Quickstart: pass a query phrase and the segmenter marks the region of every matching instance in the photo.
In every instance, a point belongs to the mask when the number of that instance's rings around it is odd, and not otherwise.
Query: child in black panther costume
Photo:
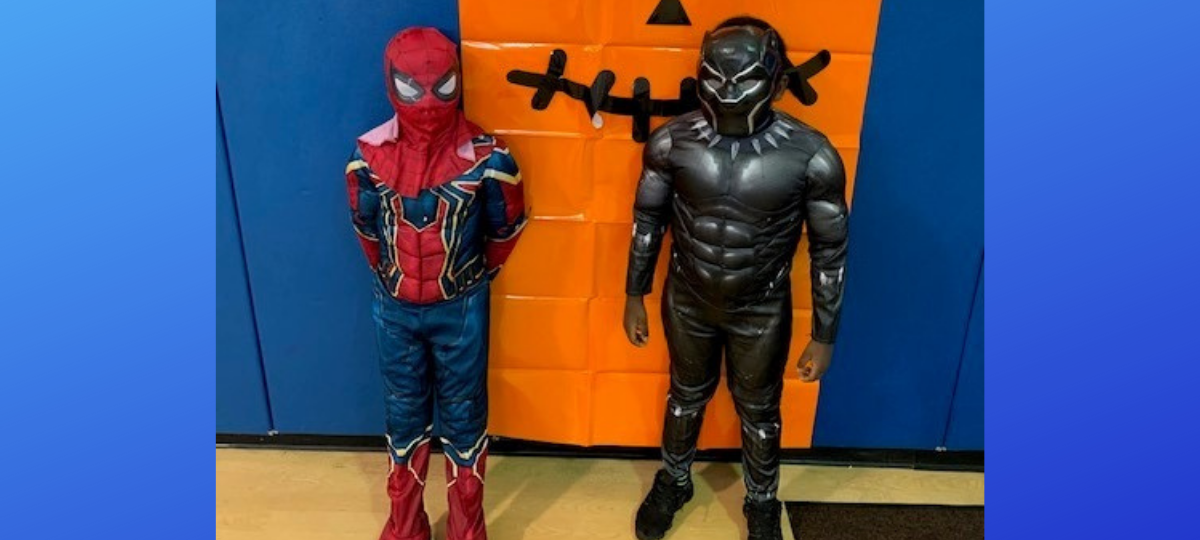
[[[635,528],[640,540],[660,539],[670,527],[674,515],[693,495],[690,470],[705,409],[719,382],[722,355],[726,359],[727,378],[741,423],[743,462],[747,494],[743,508],[751,540],[781,539],[780,504],[777,498],[781,422],[780,403],[792,324],[790,273],[803,225],[807,223],[810,245],[813,307],[812,340],[800,358],[801,379],[815,382],[829,366],[841,305],[847,242],[847,213],[844,169],[838,153],[823,134],[770,106],[786,87],[786,49],[777,33],[761,20],[740,17],[723,23],[703,40],[697,87],[702,109],[676,117],[652,133],[644,149],[644,167],[637,191],[634,212],[635,229],[629,256],[624,327],[631,342],[642,347],[648,338],[643,296],[649,292],[662,239],[669,226],[674,237],[661,311],[670,358],[670,383],[662,442],[663,467],[637,514]]]

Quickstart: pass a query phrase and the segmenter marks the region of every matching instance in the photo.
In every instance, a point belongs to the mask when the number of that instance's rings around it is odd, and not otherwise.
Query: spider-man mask
[[[389,100],[395,111],[396,130],[394,144],[385,163],[372,160],[376,173],[402,195],[412,197],[421,189],[435,186],[455,178],[472,165],[475,158],[470,139],[482,131],[466,120],[459,108],[462,82],[456,47],[450,40],[433,28],[408,28],[395,35],[385,49],[384,71]]]
[[[389,98],[397,114],[403,138],[413,137],[423,140],[436,139],[438,134],[452,128],[460,115],[458,104],[460,99],[461,77],[455,45],[433,28],[411,28],[398,33],[386,47],[385,75],[388,81]]]

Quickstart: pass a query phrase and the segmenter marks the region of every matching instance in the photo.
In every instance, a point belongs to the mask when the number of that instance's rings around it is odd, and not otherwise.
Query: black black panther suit
[[[637,298],[649,292],[663,236],[670,227],[674,240],[661,310],[671,362],[671,383],[663,436],[664,469],[681,485],[687,482],[705,407],[719,383],[722,354],[726,359],[727,377],[741,422],[747,500],[774,501],[778,484],[780,401],[792,325],[790,271],[804,223],[808,224],[813,291],[813,340],[831,344],[836,334],[842,297],[847,237],[844,167],[837,153],[823,134],[782,112],[771,110],[770,101],[779,87],[779,50],[774,32],[745,26],[718,30],[705,39],[698,87],[703,109],[677,117],[653,132],[646,144],[634,212],[634,230],[627,275],[627,294]]]

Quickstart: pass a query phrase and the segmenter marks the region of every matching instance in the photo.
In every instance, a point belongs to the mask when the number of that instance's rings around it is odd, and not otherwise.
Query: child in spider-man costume
[[[381,366],[387,392],[387,432],[392,466],[387,480],[392,512],[380,540],[425,540],[431,534],[422,498],[429,458],[434,403],[438,408],[441,441],[445,450],[449,509],[446,532],[451,540],[481,540],[486,538],[482,499],[487,447],[487,363],[489,284],[511,252],[526,222],[519,171],[505,144],[468,121],[459,109],[461,78],[455,44],[432,28],[409,28],[394,36],[385,49],[384,74],[395,117],[360,137],[346,170],[353,225],[376,277],[374,311]]]

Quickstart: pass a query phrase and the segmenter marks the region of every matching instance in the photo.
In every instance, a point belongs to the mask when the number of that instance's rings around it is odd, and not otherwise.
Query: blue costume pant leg
[[[374,316],[381,368],[386,392],[386,420],[390,451],[395,462],[404,463],[417,445],[429,438],[432,421],[432,399],[429,349],[425,343],[421,323],[421,308],[404,304],[395,300],[377,288],[375,293]]]
[[[487,388],[487,369],[489,306],[489,285],[484,282],[454,300],[428,307],[425,319],[432,356],[437,402],[440,434],[448,457],[459,466],[472,467],[485,445],[485,435],[488,417]]]

